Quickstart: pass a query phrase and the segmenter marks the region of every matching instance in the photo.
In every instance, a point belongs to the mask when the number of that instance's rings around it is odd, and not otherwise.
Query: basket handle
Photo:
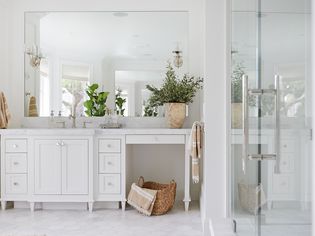
[[[138,186],[141,187],[143,186],[144,182],[144,177],[142,176],[141,175],[138,179]]]

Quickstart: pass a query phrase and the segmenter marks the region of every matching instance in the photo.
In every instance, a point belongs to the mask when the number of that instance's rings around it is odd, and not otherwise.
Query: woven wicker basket
[[[142,176],[139,178],[138,185],[141,187],[154,190],[157,190],[157,194],[155,202],[153,208],[152,215],[162,215],[166,213],[171,210],[174,204],[176,195],[176,183],[173,179],[169,184],[162,184],[154,182],[144,182],[144,178]]]

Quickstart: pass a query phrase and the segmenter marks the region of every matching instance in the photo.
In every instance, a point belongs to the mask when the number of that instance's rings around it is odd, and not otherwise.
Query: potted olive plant
[[[170,63],[168,63],[167,68],[166,76],[160,89],[150,85],[146,86],[148,90],[152,92],[152,93],[148,101],[151,107],[155,107],[165,105],[165,114],[167,121],[168,126],[171,128],[181,128],[185,120],[186,114],[186,104],[192,103],[195,95],[198,90],[202,88],[203,79],[198,77],[199,78],[192,77],[187,74],[184,75],[182,79],[179,79]]]
[[[243,95],[242,90],[242,78],[245,73],[245,68],[242,62],[238,62],[233,65],[231,79],[231,103],[232,123],[232,128],[241,128],[242,126],[242,98]],[[255,98],[251,96],[249,98],[249,105],[250,107],[254,107],[256,103]]]

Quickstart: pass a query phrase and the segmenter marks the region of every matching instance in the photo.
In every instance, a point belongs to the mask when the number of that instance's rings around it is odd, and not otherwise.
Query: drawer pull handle
[[[18,145],[17,144],[13,144],[13,148],[18,148]]]
[[[14,186],[18,186],[19,184],[16,182],[13,183]]]
[[[16,165],[20,164],[17,162],[12,163],[15,165]]]

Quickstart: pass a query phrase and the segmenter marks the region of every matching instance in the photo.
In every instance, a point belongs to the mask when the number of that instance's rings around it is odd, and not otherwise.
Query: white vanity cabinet
[[[31,168],[30,172],[33,176],[31,181],[32,189],[30,199],[31,205],[31,209],[34,210],[34,202],[87,202],[89,205],[89,210],[92,211],[93,205],[93,136],[57,136],[53,137],[47,136],[42,136],[40,137],[32,137],[31,139],[33,154],[31,160]]]
[[[126,151],[128,145],[128,151],[132,145],[162,145],[180,145],[186,151],[183,156],[184,168],[182,172],[185,177],[184,196],[185,209],[188,210],[190,199],[190,157],[187,147],[190,133],[190,129],[78,129],[14,129],[0,130],[1,140],[1,195],[2,207],[5,208],[6,201],[18,201],[29,202],[31,210],[35,211],[35,205],[45,207],[45,203],[87,203],[89,210],[92,211],[94,202],[120,202],[122,210],[125,210],[126,200],[126,189],[130,188],[130,183],[126,184],[126,175],[129,182],[132,175],[131,163],[125,164],[132,159],[126,157],[133,154]]]
[[[8,136],[1,138],[1,203],[2,209],[5,209],[7,201],[26,201],[28,198],[28,188],[29,190],[28,181],[28,141],[27,137],[21,136]]]
[[[34,194],[88,194],[88,166],[89,168],[88,140],[57,140],[35,140],[34,143],[35,153],[34,157],[35,183],[35,189]]]
[[[96,201],[120,201],[123,210],[125,209],[126,199],[126,189],[125,182],[126,184],[125,155],[125,135],[100,135],[95,140],[96,144],[97,154],[95,177],[95,185]]]

